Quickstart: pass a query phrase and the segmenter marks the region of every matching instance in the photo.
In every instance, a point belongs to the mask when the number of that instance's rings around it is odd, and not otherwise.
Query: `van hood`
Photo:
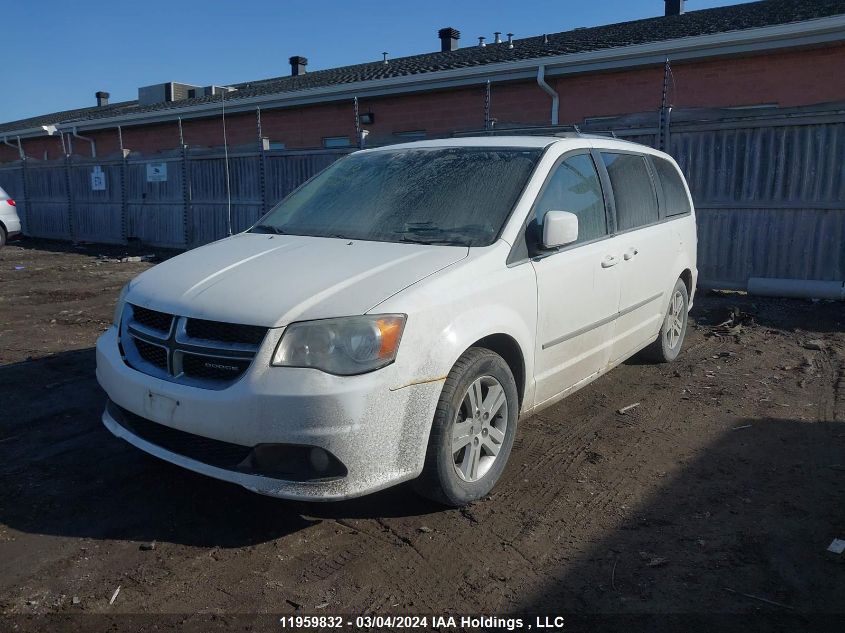
[[[244,233],[190,251],[166,261],[143,273],[132,282],[126,300],[136,305],[183,316],[270,327],[282,326],[294,321],[363,314],[394,294],[422,279],[466,257],[469,248],[418,244],[377,242],[329,238]]]

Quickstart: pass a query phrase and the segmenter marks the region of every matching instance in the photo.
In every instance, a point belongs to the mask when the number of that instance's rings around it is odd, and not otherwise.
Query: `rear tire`
[[[666,363],[674,361],[678,356],[681,350],[687,329],[689,297],[686,285],[682,279],[678,279],[671,293],[670,302],[659,333],[657,339],[642,351],[642,356],[646,359],[656,363]]]
[[[416,491],[423,496],[452,507],[463,506],[487,495],[501,476],[511,451],[517,427],[519,404],[516,384],[509,366],[499,355],[485,348],[470,348],[456,362],[445,382],[435,414],[430,435],[423,472],[414,483]]]
[[[0,248],[3,248],[5,246],[7,239],[7,235],[5,230],[3,226],[0,226]]]

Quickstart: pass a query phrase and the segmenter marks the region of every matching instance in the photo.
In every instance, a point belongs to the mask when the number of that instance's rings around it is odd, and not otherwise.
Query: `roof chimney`
[[[459,46],[458,41],[460,37],[460,32],[452,27],[446,27],[438,30],[438,35],[441,41],[441,52],[448,52],[457,50]]]
[[[679,15],[684,13],[684,0],[665,0],[665,16],[670,16]]]
[[[300,56],[295,56],[288,58],[291,66],[291,76],[297,76],[306,74],[306,67],[308,62],[307,58]]]
[[[95,95],[97,102],[97,106],[100,107],[107,106],[109,102],[110,93],[102,91],[97,91]]]

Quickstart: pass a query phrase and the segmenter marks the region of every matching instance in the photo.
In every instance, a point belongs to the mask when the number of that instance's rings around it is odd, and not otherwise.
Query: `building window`
[[[609,122],[614,121],[620,117],[614,116],[597,116],[595,117],[586,117],[583,122],[588,125],[592,124]]]
[[[778,101],[773,103],[769,103],[735,106],[731,106],[724,109],[730,110],[754,110],[759,109],[774,108],[779,107]]]
[[[269,144],[269,150],[285,150],[286,146],[284,142],[280,141],[270,141]]]
[[[424,139],[426,136],[426,130],[413,130],[409,131],[395,132],[393,135],[404,140],[413,140]]]
[[[336,137],[323,137],[323,147],[328,148],[343,148],[351,146],[351,142],[349,136],[340,136]]]

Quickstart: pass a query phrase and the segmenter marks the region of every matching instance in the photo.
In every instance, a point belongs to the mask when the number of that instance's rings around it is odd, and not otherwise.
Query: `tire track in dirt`
[[[816,392],[818,396],[817,415],[820,420],[830,422],[835,421],[837,417],[837,403],[839,392],[839,384],[843,368],[841,363],[837,363],[831,356],[825,348],[815,354],[812,360],[818,371],[818,380],[813,380],[814,389],[806,391]],[[802,391],[806,388],[807,382],[803,381]]]
[[[677,432],[677,423],[668,416],[659,415],[664,399],[649,403],[647,397],[653,390],[654,373],[650,372],[638,381],[634,395],[629,394],[633,386],[619,379],[611,390],[616,398],[627,396],[633,401],[647,402],[625,416],[620,416],[614,408],[605,408],[600,414],[582,418],[582,423],[569,426],[560,444],[561,448],[546,459],[537,459],[522,467],[518,476],[532,475],[545,470],[539,492],[535,489],[533,495],[517,482],[507,482],[508,488],[497,500],[504,500],[507,507],[514,498],[513,515],[528,517],[515,534],[499,534],[511,538],[511,545],[521,552],[535,550],[539,542],[560,542],[560,532],[574,533],[593,516],[616,515],[615,510],[630,504],[632,495],[624,489],[630,478],[630,472],[643,468],[656,447],[668,437]],[[624,450],[607,457],[592,451],[603,443],[608,430],[623,425],[649,426],[645,441],[638,438],[636,442],[627,444]],[[586,481],[581,477],[584,469],[607,459],[613,462],[614,477],[602,479],[600,489],[593,494],[588,493],[573,505],[572,493],[584,492]],[[588,390],[603,388],[601,379],[581,392],[585,403],[593,399]],[[713,346],[702,340],[695,348],[704,358]],[[658,372],[657,378],[665,379],[668,371]],[[542,512],[531,512],[530,506],[543,508]],[[570,414],[554,416],[569,419],[576,417]],[[677,405],[670,396],[665,405]],[[575,395],[573,410],[580,408]],[[551,548],[550,558],[560,556]],[[576,445],[578,449],[566,451],[569,445]],[[567,453],[565,459],[556,459],[563,452]],[[542,559],[535,558],[533,562],[542,563]],[[531,503],[523,502],[530,497]]]

